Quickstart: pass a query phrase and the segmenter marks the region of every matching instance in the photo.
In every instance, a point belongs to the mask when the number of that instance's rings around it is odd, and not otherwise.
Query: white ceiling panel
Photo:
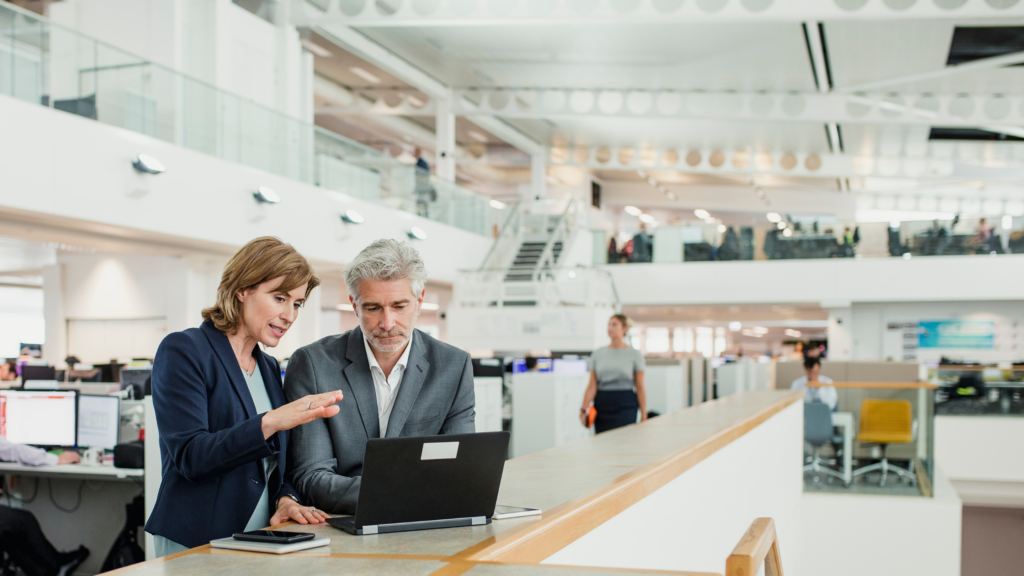
[[[593,88],[744,90],[811,90],[815,88],[802,30],[799,23],[703,23],[699,24],[602,22],[565,26],[518,26],[402,28],[366,28],[361,32],[445,83],[455,87],[480,86]]]

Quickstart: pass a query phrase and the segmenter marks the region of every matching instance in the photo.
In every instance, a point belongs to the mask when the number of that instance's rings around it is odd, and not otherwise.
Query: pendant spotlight
[[[345,212],[341,214],[340,218],[343,221],[350,224],[362,224],[365,220],[363,216],[360,213],[353,210],[345,210]]]
[[[262,186],[252,193],[254,198],[261,203],[275,204],[280,202],[281,198],[270,188]]]
[[[162,163],[154,157],[143,154],[139,154],[132,163],[133,168],[140,172],[154,175],[163,173],[166,169]]]
[[[407,232],[408,238],[416,240],[427,240],[427,233],[420,228],[416,227],[411,227]]]

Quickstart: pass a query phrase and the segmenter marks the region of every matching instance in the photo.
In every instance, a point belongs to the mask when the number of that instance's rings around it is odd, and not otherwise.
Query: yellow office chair
[[[905,400],[889,400],[869,399],[862,402],[860,416],[860,429],[856,439],[861,444],[880,444],[882,457],[880,462],[859,468],[853,471],[854,478],[879,469],[882,473],[879,486],[884,486],[889,472],[895,473],[898,477],[908,479],[911,485],[916,484],[916,477],[912,469],[913,461],[909,470],[888,463],[886,451],[889,444],[910,443],[914,441],[916,424],[913,419],[911,403]]]

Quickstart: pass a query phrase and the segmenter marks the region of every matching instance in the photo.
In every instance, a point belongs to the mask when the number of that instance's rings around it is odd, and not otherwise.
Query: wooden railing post
[[[726,561],[726,567],[725,576],[756,576],[759,567],[764,563],[765,568],[765,576],[783,576],[782,562],[774,522],[771,518],[757,518],[750,526]]]

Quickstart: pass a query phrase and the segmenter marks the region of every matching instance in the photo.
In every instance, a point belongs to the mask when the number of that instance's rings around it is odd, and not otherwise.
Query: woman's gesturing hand
[[[319,418],[329,418],[339,413],[340,408],[333,405],[343,400],[343,393],[338,391],[313,395],[309,395],[264,414],[262,421],[263,437],[268,438],[276,432],[291,429]]]
[[[279,502],[276,512],[269,522],[272,527],[290,520],[294,520],[300,524],[316,524],[325,522],[329,515],[313,507],[307,506],[303,506],[288,497],[282,497]]]

